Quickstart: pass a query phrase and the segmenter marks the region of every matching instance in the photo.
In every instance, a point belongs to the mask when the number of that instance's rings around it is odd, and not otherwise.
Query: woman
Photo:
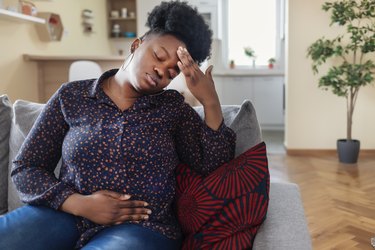
[[[212,34],[202,17],[192,8],[185,3],[177,2],[163,2],[150,13],[147,22],[150,29],[146,34],[132,43],[130,55],[119,70],[111,70],[104,73],[100,78],[64,84],[48,102],[16,157],[11,175],[23,201],[29,204],[0,218],[0,249],[70,249],[74,247],[88,249],[179,249],[181,242],[181,233],[172,208],[175,191],[175,180],[174,171],[179,163],[186,163],[199,172],[207,174],[234,157],[235,133],[224,125],[219,101],[215,90],[210,67],[203,73],[197,65],[209,56]],[[183,97],[175,90],[163,90],[180,72],[184,75],[190,92],[204,105],[205,121],[201,120],[195,111],[183,101]],[[54,176],[53,171],[61,156],[62,163],[59,179]]]

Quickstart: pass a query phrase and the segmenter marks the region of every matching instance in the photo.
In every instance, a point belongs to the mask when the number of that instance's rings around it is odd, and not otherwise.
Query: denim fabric
[[[23,249],[34,250],[57,250],[74,249],[80,235],[76,225],[76,217],[72,215],[46,207],[26,205],[0,217],[0,249],[25,250]],[[92,238],[83,248],[85,250],[121,250],[134,249],[151,250],[158,249],[169,250],[180,249],[181,244],[181,240],[170,239],[161,234],[138,225],[130,224],[122,224],[104,229]]]
[[[89,241],[81,250],[133,250],[137,249],[142,250],[176,250],[181,248],[182,241],[178,239],[170,239],[165,236],[150,229],[142,227],[143,226],[132,224],[124,224],[105,229],[100,232]]]
[[[53,250],[73,249],[79,237],[79,233],[76,224],[75,216],[45,207],[26,205],[15,210],[0,217],[0,249],[5,249],[20,250],[27,249],[32,250],[55,249]]]

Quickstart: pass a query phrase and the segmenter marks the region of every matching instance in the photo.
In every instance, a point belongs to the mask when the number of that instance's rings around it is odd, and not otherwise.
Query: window
[[[228,65],[229,61],[233,60],[238,68],[253,66],[254,62],[257,68],[267,67],[269,58],[275,58],[278,65],[282,67],[282,63],[284,55],[283,47],[284,47],[283,35],[284,29],[283,24],[284,15],[282,15],[284,8],[283,0],[223,0],[223,20],[227,20],[223,22],[223,53]],[[255,56],[254,60],[246,55],[244,51],[244,47],[250,47],[255,52]]]

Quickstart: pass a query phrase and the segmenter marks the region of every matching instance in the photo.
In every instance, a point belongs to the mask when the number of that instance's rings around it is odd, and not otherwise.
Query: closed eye
[[[158,55],[157,55],[155,51],[154,52],[154,56],[155,56],[157,60],[161,61],[161,60]]]

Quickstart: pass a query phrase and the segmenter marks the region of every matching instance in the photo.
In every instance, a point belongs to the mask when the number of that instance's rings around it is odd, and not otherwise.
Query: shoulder
[[[94,85],[96,79],[89,79],[87,80],[73,81],[62,84],[58,91],[58,94],[60,98],[67,99],[81,97],[86,97],[90,95],[90,92]]]

